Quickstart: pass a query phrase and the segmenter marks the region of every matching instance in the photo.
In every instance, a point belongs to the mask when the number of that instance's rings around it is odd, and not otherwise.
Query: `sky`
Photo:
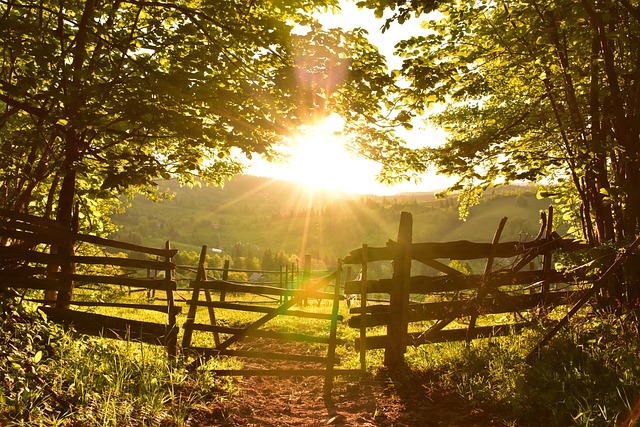
[[[440,175],[429,174],[422,177],[420,183],[407,182],[390,187],[377,181],[376,177],[381,165],[348,152],[340,140],[332,133],[340,128],[341,118],[331,115],[321,126],[301,130],[299,134],[293,138],[291,146],[286,148],[288,160],[282,163],[270,163],[260,159],[253,160],[253,164],[247,169],[246,174],[300,182],[310,186],[347,192],[365,194],[388,195],[406,192],[423,192],[439,190],[445,188],[454,180]],[[401,39],[424,30],[420,26],[422,19],[412,19],[402,25],[394,25],[384,34],[379,30],[384,21],[376,19],[371,10],[359,10],[354,3],[346,1],[341,5],[342,13],[335,15],[328,13],[319,15],[319,19],[324,26],[351,29],[355,27],[362,27],[368,31],[370,40],[387,58],[390,68],[398,68],[402,61],[393,55],[393,46]],[[421,126],[415,126],[413,130],[402,135],[410,145],[436,145],[444,142],[445,133],[437,129],[425,129]]]

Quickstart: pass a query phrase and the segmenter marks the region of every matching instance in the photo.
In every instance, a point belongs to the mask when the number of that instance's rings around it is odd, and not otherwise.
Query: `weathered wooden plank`
[[[7,218],[16,221],[24,222],[34,224],[43,227],[53,229],[57,229],[61,231],[65,230],[64,226],[54,220],[36,216],[10,210],[4,209],[0,209],[0,217]]]
[[[333,299],[333,293],[322,292],[309,289],[284,289],[276,287],[261,285],[254,285],[242,284],[221,280],[208,280],[206,281],[191,281],[189,286],[192,288],[208,289],[213,291],[235,293],[245,293],[267,295],[295,297],[304,298],[327,299]]]
[[[62,291],[66,289],[65,285],[57,280],[29,277],[25,277],[21,275],[16,275],[11,272],[0,271],[0,286],[24,289],[48,290],[57,291]]]
[[[103,238],[96,236],[77,233],[56,229],[36,226],[24,223],[19,223],[16,230],[13,224],[5,224],[0,227],[0,235],[16,239],[35,243],[52,244],[58,244],[63,240],[80,241],[97,245],[143,253],[169,258],[175,256],[179,250],[175,249],[154,248]]]
[[[58,265],[71,262],[78,264],[107,265],[146,269],[163,270],[175,268],[175,264],[171,262],[130,258],[113,257],[103,256],[75,256],[67,257],[57,254],[48,253],[8,246],[9,247],[0,247],[0,259],[18,259],[30,262],[45,264],[54,263]]]
[[[294,354],[279,353],[258,351],[243,350],[220,349],[200,347],[189,347],[187,352],[193,352],[201,356],[209,357],[220,356],[229,356],[256,359],[281,360],[301,362],[326,364],[327,358],[323,356],[317,356]]]
[[[1,234],[4,235],[5,232],[10,230],[27,234],[34,235],[32,236],[43,235],[49,238],[55,237],[61,240],[69,240],[70,231],[59,224],[49,225],[40,224],[35,222],[14,221],[0,223]]]
[[[493,245],[489,243],[482,243],[460,240],[461,241],[413,243],[411,252],[413,260],[424,262],[436,259],[448,259],[465,260],[487,258]],[[589,246],[569,239],[558,239],[552,238],[526,242],[515,241],[498,243],[495,247],[495,258],[508,258],[524,254],[533,248],[537,248],[541,251],[551,248],[562,247],[570,251],[588,247]],[[397,243],[390,241],[386,247],[367,247],[369,262],[387,260],[392,260],[395,256],[397,249]],[[344,264],[360,264],[362,259],[362,248],[352,250],[344,260]]]
[[[489,276],[493,269],[494,257],[494,249],[499,242],[500,238],[508,217],[503,217],[494,235],[492,242],[492,249],[489,256],[486,261],[484,272],[483,275],[488,278],[481,282],[476,292],[476,300],[482,300],[487,294],[489,288],[492,284],[489,283],[490,279]],[[474,304],[473,312],[470,317],[466,339],[469,343],[475,336],[475,328],[479,311],[479,307]],[[498,295],[501,297],[508,297],[508,295]]]
[[[462,275],[463,273],[439,261],[431,259],[425,258],[421,258],[419,261],[428,266],[436,270],[444,273],[448,275],[457,276]]]
[[[438,330],[428,335],[423,332],[414,332],[409,334],[409,345],[415,346],[432,343],[462,341],[467,338],[468,329]],[[517,333],[529,325],[526,323],[518,323],[516,324],[510,324],[490,326],[475,327],[472,338],[476,339],[510,335],[512,333]],[[367,342],[367,347],[371,349],[385,348],[388,337],[387,335],[377,336],[369,336],[366,338]],[[360,339],[356,337],[356,346],[358,346]]]
[[[176,290],[177,286],[175,281],[162,279],[134,278],[119,276],[89,275],[76,274],[66,275],[59,273],[53,273],[52,277],[56,279],[71,279],[77,282],[111,284],[149,289],[162,290],[167,291]]]
[[[325,396],[330,396],[333,388],[334,374],[334,367],[337,365],[336,348],[340,340],[337,337],[337,326],[339,314],[339,307],[341,292],[340,287],[342,271],[343,270],[341,261],[338,261],[336,272],[334,290],[334,298],[332,302],[332,311],[330,325],[330,331],[328,339],[327,358],[325,381],[323,388],[323,392]],[[309,266],[311,262],[309,258]]]
[[[426,294],[438,292],[450,292],[477,289],[483,281],[490,288],[534,283],[538,281],[546,280],[550,283],[575,283],[581,280],[581,276],[574,273],[564,273],[553,270],[547,273],[541,270],[534,271],[523,271],[513,272],[507,271],[486,275],[477,274],[473,275],[449,276],[428,276],[420,275],[411,277],[410,290],[411,294]],[[367,281],[366,288],[368,293],[389,293],[393,285],[393,279],[382,279]],[[345,294],[360,294],[362,287],[362,281],[350,281],[345,283]]]
[[[410,292],[410,281],[411,277],[413,220],[412,215],[408,212],[401,212],[397,241],[399,246],[393,261],[393,277],[394,285],[391,289],[390,296],[390,309],[387,327],[387,334],[395,339],[387,341],[384,356],[384,363],[386,367],[393,369],[400,368],[404,362],[404,355],[407,347],[408,335]]]
[[[32,233],[14,230],[4,227],[0,227],[0,235],[33,243],[54,244],[58,244],[63,240],[81,241],[97,245],[126,250],[169,258],[175,256],[179,250],[171,249],[153,248],[102,238],[95,236],[73,233],[45,232]]]
[[[287,290],[275,287],[262,285],[247,285],[230,282],[222,280],[204,280],[200,281],[191,281],[189,285],[192,288],[196,288],[205,289],[222,292],[247,293],[281,296],[287,295]]]
[[[126,250],[160,256],[167,258],[172,258],[178,253],[178,249],[155,248],[132,244],[130,243],[113,240],[85,234],[74,234],[73,238],[77,241],[81,241],[94,244],[100,246],[104,246]]]
[[[300,342],[310,342],[328,344],[330,339],[327,337],[313,336],[304,334],[280,332],[278,331],[252,330],[244,334],[250,337],[256,337],[282,340]],[[241,333],[244,333],[244,328],[238,328],[228,327],[206,324],[193,323],[192,329],[195,330],[207,332],[215,332],[233,335]]]
[[[209,307],[225,309],[259,313],[274,314],[277,308],[266,307],[262,306],[255,306],[222,301],[199,301],[195,302],[191,301],[186,304],[202,307]],[[291,309],[278,313],[281,315],[307,318],[324,319],[331,319],[331,314],[308,312],[297,310],[289,310]],[[339,316],[339,320],[342,320],[342,316]]]
[[[157,270],[175,269],[175,265],[173,262],[161,260],[148,260],[131,258],[109,257],[72,256],[70,261],[79,264],[91,264],[119,266],[123,267],[148,269]]]
[[[55,244],[60,243],[63,239],[53,233],[45,234],[47,233],[42,233],[28,232],[16,230],[5,227],[0,226],[0,236],[6,237],[20,241],[27,242],[32,245],[43,244]]]
[[[362,245],[361,274],[363,286],[360,292],[360,306],[364,311],[367,307],[368,291],[366,286],[368,282],[368,245]],[[367,333],[366,318],[361,315],[361,321],[359,326],[361,342],[358,347],[360,364],[360,369],[364,372],[367,368],[367,361],[366,354],[367,350],[365,337]]]
[[[71,301],[70,304],[71,305],[82,307],[102,307],[125,308],[136,310],[141,310],[154,311],[164,313],[168,313],[168,307],[165,305],[141,304],[129,303],[105,302],[79,301]],[[172,309],[175,315],[182,313],[182,307],[175,306]]]
[[[43,275],[46,273],[46,269],[44,266],[40,266],[16,265],[10,265],[4,264],[0,270],[16,276],[28,277],[32,277],[38,275]]]
[[[93,313],[88,313],[66,309],[62,309],[50,307],[40,307],[50,320],[72,328],[77,332],[83,334],[110,338],[131,340],[137,342],[143,342],[158,345],[165,345],[166,341],[170,339],[173,334],[177,334],[177,329],[167,330],[167,325],[141,321],[120,318]]]
[[[497,298],[491,296],[483,299],[480,311],[484,314],[495,314],[527,310],[538,306],[544,303],[548,306],[553,306],[572,303],[571,301],[579,299],[586,290],[576,291],[550,292],[546,297],[541,293],[526,295],[520,295]],[[409,306],[409,321],[413,322],[442,319],[446,316],[454,315],[454,317],[470,316],[474,311],[474,305],[466,301],[460,300],[419,304],[413,304]],[[386,325],[389,318],[389,305],[378,305],[367,307],[366,322],[367,327]],[[355,328],[359,327],[362,314],[350,317],[348,325]],[[354,308],[351,312],[356,312],[359,308]]]

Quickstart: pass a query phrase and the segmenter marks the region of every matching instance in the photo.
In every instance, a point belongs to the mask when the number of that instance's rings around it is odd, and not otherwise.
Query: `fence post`
[[[289,289],[289,264],[288,261],[285,265],[284,270],[284,289],[287,290]],[[284,297],[284,301],[285,303],[288,302],[289,298],[287,294],[285,294]]]
[[[362,372],[366,372],[366,355],[367,345],[366,340],[367,318],[366,314],[367,298],[368,263],[368,245],[363,244],[362,249],[362,262],[360,279],[361,283],[360,308],[361,306],[360,335],[360,364]]]
[[[390,295],[390,317],[387,329],[387,341],[384,364],[389,368],[393,369],[400,368],[404,361],[404,355],[408,342],[408,324],[411,265],[412,230],[413,221],[411,213],[402,211],[400,221],[397,243],[397,250],[394,259],[393,283]]]
[[[195,284],[193,283],[191,299],[189,305],[189,310],[183,327],[184,331],[183,335],[182,344],[183,351],[191,346],[192,333],[198,306],[199,295],[201,287],[199,282],[206,280],[206,271],[205,266],[207,250],[207,245],[203,245],[201,251],[195,279]]]
[[[503,230],[506,224],[508,217],[503,217],[494,235],[489,255],[486,262],[483,277],[476,292],[475,303],[470,319],[467,331],[466,342],[469,343],[475,338],[475,327],[478,315],[487,293],[487,281],[489,280],[489,276],[492,270],[495,257],[495,249],[499,242]]]
[[[548,296],[550,289],[549,281],[547,279],[552,267],[552,252],[551,248],[548,244],[545,250],[543,258],[543,270],[545,279],[542,286],[543,300],[543,305],[546,311],[546,305]],[[545,236],[547,243],[552,239],[553,229],[553,205],[548,208],[547,226]]]
[[[336,272],[334,293],[332,301],[332,310],[327,357],[327,363],[325,381],[323,391],[325,398],[330,397],[333,385],[334,377],[334,366],[336,363],[336,359],[335,352],[337,344],[337,326],[339,310],[341,279],[342,268],[342,263],[341,259],[338,263]]]
[[[305,255],[304,264],[303,269],[302,282],[303,286],[309,279],[310,281],[311,273],[311,255]],[[303,303],[304,307],[308,305],[308,299],[304,298]],[[298,288],[300,287],[299,285]]]
[[[282,289],[286,289],[286,276],[284,273],[284,267],[281,263],[280,267],[279,280],[279,287]],[[285,300],[285,296],[281,295],[279,299],[280,304],[281,303]]]
[[[225,259],[224,264],[222,276],[222,281],[227,281],[229,276],[230,265],[230,261],[229,259]],[[220,301],[224,302],[226,299],[226,291],[222,291],[220,294]]]
[[[168,267],[165,271],[165,280],[167,283],[166,297],[167,297],[168,322],[167,333],[167,349],[169,358],[172,359],[176,358],[178,352],[177,347],[177,336],[178,334],[176,318],[176,310],[174,299],[174,290],[172,286],[169,286],[169,282],[173,281],[173,267]],[[171,249],[170,241],[166,241],[165,246],[167,253],[164,260],[169,263],[172,262],[172,257],[169,252]]]
[[[216,326],[217,324],[214,308],[212,305],[212,298],[210,289],[204,287],[204,293],[206,301],[209,304],[207,308],[211,326]],[[206,253],[207,247],[205,244],[202,249],[206,252],[201,256],[198,275],[201,275],[203,281],[208,280],[206,269]],[[222,276],[222,280],[228,280],[229,264],[228,258],[224,263],[224,268]],[[214,330],[214,341],[215,345],[220,345],[220,340],[219,333]],[[226,292],[222,291],[220,294],[220,301],[224,301],[226,298]]]
[[[79,208],[77,203],[72,214],[70,229],[71,233],[66,236],[58,247],[58,254],[65,258],[60,267],[60,282],[65,285],[65,290],[58,290],[55,307],[58,308],[69,309],[73,295],[74,285],[75,264],[72,259],[75,254],[75,236],[78,231],[79,219]]]
[[[298,280],[300,276],[299,273],[299,264],[292,262],[291,265],[291,271],[290,282],[291,284],[290,289],[294,289],[292,290],[298,289],[299,280]]]

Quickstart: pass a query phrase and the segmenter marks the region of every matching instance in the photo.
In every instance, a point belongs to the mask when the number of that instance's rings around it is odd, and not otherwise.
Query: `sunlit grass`
[[[169,361],[164,348],[145,344],[77,335],[71,332],[64,332],[57,326],[43,324],[37,328],[31,327],[32,332],[14,332],[12,339],[16,349],[10,359],[11,371],[4,371],[4,379],[0,386],[3,395],[0,399],[0,424],[4,426],[124,426],[161,425],[186,426],[190,411],[196,405],[216,399],[231,392],[231,379],[215,377],[208,369],[189,373],[181,360]],[[229,361],[209,361],[216,368],[231,368]],[[17,369],[24,365],[25,370]]]
[[[547,345],[542,348],[539,358],[529,365],[524,359],[549,328],[543,324],[535,322],[520,334],[465,342],[440,343],[409,347],[405,356],[406,370],[401,382],[429,378],[430,387],[446,390],[468,402],[470,406],[499,408],[502,425],[621,425],[640,397],[640,343],[637,338],[638,321],[633,314],[607,315],[585,309]],[[43,360],[37,370],[61,396],[74,404],[72,412],[66,413],[53,410],[56,405],[44,390],[36,388],[21,395],[7,425],[154,425],[163,423],[176,426],[187,425],[190,411],[204,402],[235,394],[233,380],[212,375],[214,369],[236,369],[244,366],[245,358],[221,357],[211,359],[195,373],[184,369],[191,359],[169,361],[164,347],[95,338],[64,337],[56,357]],[[359,330],[348,326],[349,308],[341,301],[339,312],[345,319],[337,324],[340,342],[336,349],[342,369],[360,369],[359,350],[354,343],[360,334]],[[330,321],[287,316],[277,316],[259,329],[328,337]],[[252,323],[265,314],[215,309],[218,325],[241,327]],[[166,324],[166,313],[101,307],[94,312]],[[374,376],[384,366],[384,350],[367,350],[367,371]],[[331,312],[331,301],[310,299],[306,305],[296,305],[291,309],[327,314]],[[522,320],[512,314],[480,316],[477,326]],[[568,309],[560,307],[549,312],[526,315],[530,319],[538,318],[545,322],[557,321]],[[213,333],[195,332],[193,346],[214,347]],[[118,301],[136,303],[149,302],[146,294],[122,292]],[[281,300],[254,296],[252,303],[271,308],[279,307]],[[435,321],[411,323],[410,332],[426,331]],[[178,299],[183,309],[177,320],[182,329],[188,310],[186,298]],[[209,323],[207,308],[200,307],[197,312],[196,323]],[[327,345],[308,345],[308,354],[324,355]],[[386,326],[367,328],[367,336],[386,335]],[[468,328],[468,318],[461,318],[446,328]],[[227,294],[227,301],[246,302],[246,295]],[[163,293],[156,293],[156,304],[163,305]],[[5,400],[2,417],[9,411]],[[281,352],[289,351],[285,341]]]
[[[582,315],[572,320],[571,327],[562,330],[541,352],[531,365],[525,362],[525,358],[547,329],[535,325],[519,334],[496,338],[475,340],[468,344],[464,342],[439,343],[410,348],[406,355],[407,366],[413,374],[426,373],[440,389],[452,389],[471,404],[480,406],[488,404],[501,407],[505,416],[504,425],[557,425],[598,426],[619,425],[629,413],[635,400],[640,399],[640,343],[633,331],[638,321],[630,316],[602,318]]]

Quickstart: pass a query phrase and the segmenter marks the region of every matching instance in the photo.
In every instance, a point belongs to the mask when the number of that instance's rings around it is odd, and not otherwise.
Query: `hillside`
[[[479,205],[473,208],[467,221],[459,221],[456,200],[453,196],[439,201],[432,193],[415,193],[390,196],[365,196],[323,191],[313,191],[294,183],[241,175],[222,188],[207,187],[181,188],[175,183],[168,183],[166,187],[176,195],[171,200],[154,203],[142,197],[136,197],[124,214],[115,215],[112,220],[122,228],[113,237],[127,241],[157,246],[170,239],[173,246],[183,250],[198,251],[202,244],[221,249],[229,254],[240,246],[259,258],[265,250],[303,255],[307,254],[330,263],[365,243],[374,246],[379,246],[396,237],[400,211],[412,212],[414,219],[414,241],[442,241],[455,240],[490,241],[502,216],[510,217],[501,240],[527,240],[533,238],[539,229],[539,210],[548,208],[550,201],[537,199],[533,188],[511,187],[494,191],[484,197]]]

